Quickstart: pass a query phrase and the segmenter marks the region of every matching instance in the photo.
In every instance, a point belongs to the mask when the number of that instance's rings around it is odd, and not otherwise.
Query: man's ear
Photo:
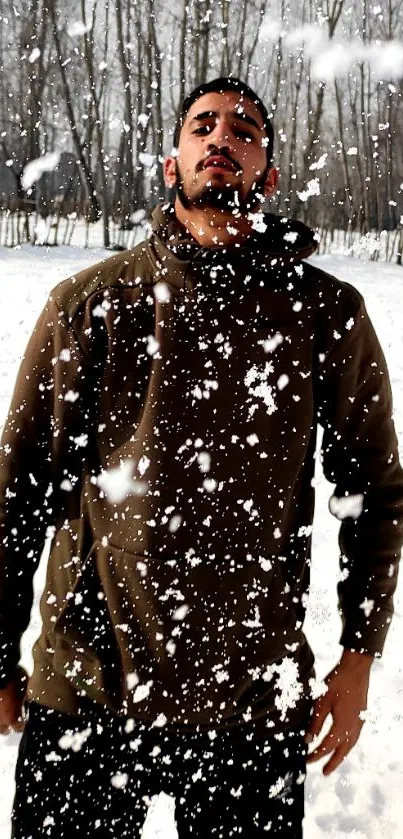
[[[269,197],[275,193],[277,189],[279,177],[279,173],[277,168],[271,167],[268,171],[266,177],[264,188],[264,193],[265,197]]]
[[[173,188],[176,184],[176,160],[173,156],[169,156],[164,159],[163,167],[164,181],[166,186]]]

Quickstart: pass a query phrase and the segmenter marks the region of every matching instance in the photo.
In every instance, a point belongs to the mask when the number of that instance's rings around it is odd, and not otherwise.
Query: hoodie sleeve
[[[361,296],[355,293],[358,306],[353,317],[348,316],[339,330],[333,333],[333,346],[324,361],[319,378],[319,416],[324,429],[323,444],[323,467],[326,478],[336,485],[329,509],[341,520],[339,540],[341,554],[338,590],[340,611],[343,625],[341,644],[347,648],[376,655],[381,654],[393,611],[393,596],[397,580],[397,569],[403,538],[403,473],[399,463],[397,441],[392,416],[392,398],[385,359]]]
[[[48,527],[62,524],[74,497],[74,486],[78,483],[88,442],[89,401],[95,394],[88,382],[91,370],[90,360],[77,341],[72,327],[50,298],[38,321],[28,345],[21,365],[0,445],[0,687],[5,685],[13,675],[20,656],[20,639],[29,622],[33,596],[32,580],[40,558]]]

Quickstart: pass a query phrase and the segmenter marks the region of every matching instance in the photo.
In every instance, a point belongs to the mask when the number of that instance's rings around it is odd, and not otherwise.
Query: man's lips
[[[235,173],[238,170],[236,166],[224,157],[220,155],[212,155],[207,159],[203,165],[203,169],[211,168],[218,169],[218,168]]]

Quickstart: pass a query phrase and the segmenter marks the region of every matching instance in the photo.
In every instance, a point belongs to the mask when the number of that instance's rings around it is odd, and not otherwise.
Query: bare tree
[[[85,0],[80,0],[81,6],[82,21],[84,26],[84,58],[88,76],[90,101],[93,107],[95,132],[99,173],[101,186],[101,200],[104,244],[105,248],[110,247],[109,216],[109,207],[108,166],[109,156],[104,146],[105,123],[101,115],[101,102],[105,86],[105,72],[107,65],[106,58],[108,47],[108,27],[109,3],[104,6],[106,14],[104,33],[104,54],[98,83],[94,65],[95,50],[94,35],[98,5],[97,0],[93,0],[91,21],[88,23]]]
[[[266,103],[274,122],[276,158],[281,174],[281,188],[271,207],[316,224],[362,234],[372,229],[394,230],[397,248],[403,205],[403,160],[399,152],[399,138],[403,131],[403,82],[392,68],[380,75],[375,63],[377,45],[403,36],[403,0],[381,0],[375,5],[367,0],[324,0],[320,5],[313,0],[224,0],[181,0],[175,6],[160,0],[90,0],[70,0],[68,27],[65,6],[57,0],[2,0],[0,23],[0,199],[4,207],[26,207],[27,218],[25,234],[14,224],[16,235],[28,235],[30,212],[69,212],[73,206],[94,220],[102,213],[105,245],[112,240],[112,223],[118,223],[121,235],[133,225],[133,211],[146,209],[165,195],[160,162],[170,147],[172,129],[182,98],[196,85],[222,74],[232,73],[248,81]],[[28,196],[21,188],[21,175],[27,161],[59,147],[77,159],[83,187],[65,206],[54,200],[47,201],[43,183]],[[327,43],[360,43],[360,54],[345,68],[338,66],[325,82],[313,77],[312,66],[317,57],[303,34],[307,25],[325,35]],[[320,183],[320,197],[302,198],[307,182],[316,177]],[[319,158],[323,167],[312,175]]]
[[[89,220],[94,221],[100,217],[100,205],[92,172],[86,154],[88,154],[88,145],[80,137],[76,117],[73,106],[73,92],[69,83],[67,68],[67,60],[63,53],[61,41],[59,34],[57,4],[57,0],[47,0],[47,7],[50,17],[53,37],[56,50],[56,60],[58,65],[61,78],[64,95],[64,106],[65,106],[72,139],[76,154],[79,162],[83,180],[87,191],[90,211],[89,216]]]
[[[115,193],[115,204],[120,204],[123,226],[128,225],[134,197],[134,130],[134,110],[132,98],[130,52],[125,43],[122,0],[115,0],[115,5],[117,32],[117,47],[120,64],[120,68],[123,86],[124,104],[124,110],[123,129],[121,133],[118,161],[119,165]],[[127,17],[128,28],[130,32],[130,13]]]
[[[308,100],[309,104],[308,113],[308,135],[303,157],[304,165],[304,173],[308,170],[314,153],[316,154],[315,146],[320,139],[320,129],[323,112],[325,92],[325,82],[319,82],[316,94],[316,101],[314,106],[311,106],[311,84],[309,78],[309,89]],[[326,0],[326,13],[328,28],[328,35],[330,41],[333,37],[344,5],[344,0]]]

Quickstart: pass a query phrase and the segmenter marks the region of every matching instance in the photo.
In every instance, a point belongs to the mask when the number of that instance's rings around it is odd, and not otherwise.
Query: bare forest
[[[238,0],[63,0],[0,0],[0,245],[34,240],[38,220],[52,220],[53,239],[68,241],[77,219],[102,223],[104,247],[127,246],[131,234],[158,201],[167,198],[160,165],[164,154],[171,152],[174,121],[182,98],[196,85],[220,75],[234,75],[248,82],[267,104],[275,126],[275,164],[280,170],[280,189],[269,210],[299,218],[322,231],[325,246],[336,234],[348,241],[373,235],[387,237],[386,257],[401,261],[403,208],[403,0]]]

